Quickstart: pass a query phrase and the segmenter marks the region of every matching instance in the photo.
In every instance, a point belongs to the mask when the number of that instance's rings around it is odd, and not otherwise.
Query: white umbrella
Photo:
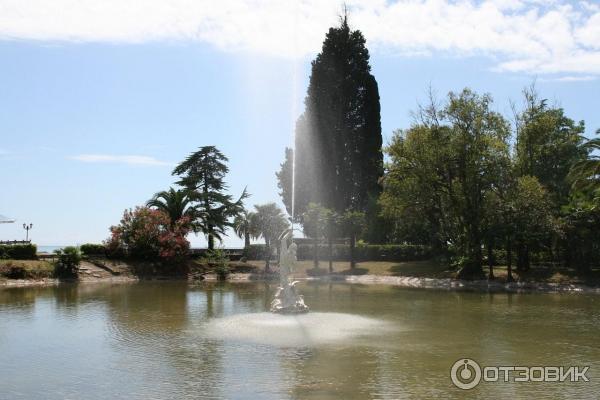
[[[11,219],[0,214],[0,223],[13,223],[16,221],[13,219]]]

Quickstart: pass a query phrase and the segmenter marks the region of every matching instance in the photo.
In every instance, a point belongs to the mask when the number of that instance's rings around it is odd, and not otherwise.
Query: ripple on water
[[[316,346],[343,341],[345,342],[383,335],[395,329],[391,323],[376,319],[351,314],[311,312],[306,314],[296,315],[282,315],[265,312],[261,313],[240,314],[211,320],[206,327],[206,336],[213,339],[248,342],[283,347]]]

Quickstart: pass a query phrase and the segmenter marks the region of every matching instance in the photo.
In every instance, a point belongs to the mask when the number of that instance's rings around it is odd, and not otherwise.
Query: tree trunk
[[[280,265],[281,253],[281,245],[279,241],[278,240],[276,247],[276,251],[277,265]]]
[[[489,270],[488,279],[490,280],[495,280],[493,266],[494,262],[493,255],[493,241],[489,239],[487,246],[487,254]]]
[[[268,273],[270,272],[270,266],[271,250],[270,243],[269,241],[265,241],[266,246],[265,249],[265,272]]]
[[[250,247],[250,235],[248,231],[247,230],[244,234],[245,238],[244,248],[247,249],[251,248]]]
[[[316,237],[314,238],[313,247],[313,266],[315,270],[319,268],[318,246],[318,237]]]
[[[353,271],[354,270],[356,266],[355,257],[356,237],[353,233],[350,238],[350,267]]]
[[[209,232],[207,236],[208,244],[208,249],[210,250],[214,250],[215,244],[215,242],[213,234]],[[210,228],[209,228],[209,229],[213,230]]]
[[[329,268],[329,273],[331,274],[333,271],[333,259],[332,255],[333,241],[331,237],[329,238],[328,239],[328,250]]]
[[[208,214],[206,215],[210,215],[211,210],[210,203],[208,197],[208,182],[205,180],[203,184],[204,204],[205,209],[204,211]],[[213,229],[215,228],[210,224],[208,224],[207,229],[208,250],[214,250],[214,244],[215,246],[214,240]]]
[[[467,240],[465,254],[467,257],[467,261],[463,266],[456,276],[460,279],[481,279],[485,276],[482,269],[483,257],[481,247],[482,240],[478,229],[474,228],[471,226],[467,226],[466,232]]]
[[[519,243],[517,249],[517,271],[522,272],[529,271],[530,267],[529,252],[528,246],[523,243]]]
[[[514,280],[512,274],[512,243],[510,237],[508,237],[506,241],[506,254],[507,272],[507,276],[506,280],[507,282],[511,282]]]

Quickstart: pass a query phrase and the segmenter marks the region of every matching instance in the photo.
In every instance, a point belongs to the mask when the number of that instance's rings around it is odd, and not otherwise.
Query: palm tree
[[[289,224],[282,210],[274,203],[269,203],[262,205],[255,205],[255,212],[251,214],[250,223],[250,233],[256,238],[262,237],[265,241],[265,272],[270,272],[271,247],[274,240],[276,242],[279,237],[285,230],[289,228]],[[279,252],[279,243],[276,243],[278,252]]]
[[[578,190],[589,190],[596,195],[596,201],[600,200],[600,156],[597,152],[596,154],[590,154],[587,159],[575,163],[570,172],[569,177],[572,181],[573,189]],[[591,139],[582,144],[582,148],[591,153],[595,151],[600,151],[600,136],[599,138]],[[595,133],[600,134],[600,129]]]
[[[192,206],[190,198],[184,190],[176,190],[171,187],[168,191],[162,191],[155,194],[153,198],[149,200],[146,204],[148,207],[152,207],[165,213],[170,217],[172,227],[178,220],[184,217],[189,217],[191,222],[198,216],[197,210]]]
[[[250,247],[250,239],[253,234],[251,230],[251,221],[253,213],[246,210],[244,210],[234,218],[233,225],[234,230],[237,236],[244,239],[244,248],[247,249]]]

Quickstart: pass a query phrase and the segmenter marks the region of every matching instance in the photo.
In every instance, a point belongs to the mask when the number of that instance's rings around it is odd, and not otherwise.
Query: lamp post
[[[28,237],[28,233],[31,228],[32,230],[33,224],[31,223],[27,224],[25,223],[24,222],[23,227],[26,231],[26,241],[29,241]]]

